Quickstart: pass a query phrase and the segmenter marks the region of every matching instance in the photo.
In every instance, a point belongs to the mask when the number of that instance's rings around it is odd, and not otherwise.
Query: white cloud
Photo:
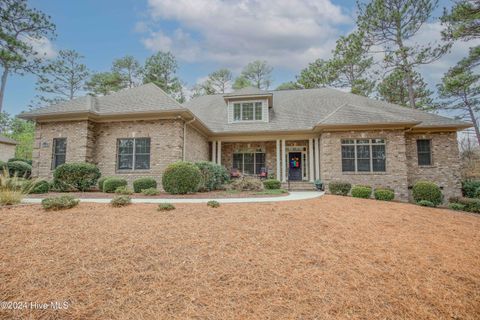
[[[262,0],[243,0],[239,1],[231,0],[149,0],[151,20],[149,30],[143,40],[145,47],[153,51],[160,50],[170,50],[181,59],[189,62],[212,61],[235,69],[255,59],[267,59],[270,64],[296,70],[320,57],[328,57],[340,32],[337,28],[341,25],[351,25],[353,20],[343,13],[340,7],[332,4],[330,0]],[[177,22],[178,28],[170,33],[151,26],[165,20]],[[145,30],[145,23],[140,26]]]
[[[38,52],[37,53],[37,56],[48,59],[55,58],[57,54],[57,50],[56,50],[51,42],[48,38],[43,37],[39,39],[31,38],[26,38],[25,41],[33,47],[34,51]]]

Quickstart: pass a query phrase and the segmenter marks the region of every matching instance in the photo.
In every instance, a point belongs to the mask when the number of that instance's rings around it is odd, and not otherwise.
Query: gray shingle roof
[[[223,95],[225,98],[242,96],[246,96],[265,95],[271,95],[271,92],[265,91],[255,87],[246,87],[234,91],[230,93],[227,93]]]
[[[86,96],[63,102],[34,110],[30,112],[21,113],[21,117],[25,118],[51,114],[58,114],[84,112],[89,112],[101,115],[105,115],[123,113],[148,112],[176,110],[185,110],[185,108],[175,100],[169,96],[161,89],[153,83],[149,83],[138,87],[123,90],[109,95],[97,97]]]
[[[464,122],[433,114],[411,109],[401,106],[348,93],[339,90],[327,88],[314,89],[272,91],[273,97],[273,107],[269,112],[269,122],[247,123],[228,123],[227,114],[227,105],[222,95],[211,95],[195,98],[183,105],[188,108],[214,132],[221,133],[232,132],[230,133],[277,131],[311,130],[316,126],[348,125],[402,123],[419,124],[415,127],[465,127],[470,124]]]
[[[10,138],[4,136],[0,136],[0,143],[16,145],[17,143],[18,145],[17,141],[14,140]]]

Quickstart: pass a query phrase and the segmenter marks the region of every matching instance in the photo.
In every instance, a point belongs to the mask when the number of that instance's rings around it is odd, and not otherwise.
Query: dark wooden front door
[[[298,152],[292,152],[290,153],[289,154],[289,174],[288,176],[289,180],[294,181],[302,180],[302,153]]]

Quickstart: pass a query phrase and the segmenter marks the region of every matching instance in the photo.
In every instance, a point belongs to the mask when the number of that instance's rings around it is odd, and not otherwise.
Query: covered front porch
[[[260,138],[226,137],[222,139],[211,140],[210,145],[210,149],[211,161],[225,166],[232,174],[237,172],[244,176],[250,176],[274,178],[279,180],[284,183],[291,181],[302,181],[313,182],[317,179],[320,179],[320,136],[291,136],[290,137],[274,138]]]

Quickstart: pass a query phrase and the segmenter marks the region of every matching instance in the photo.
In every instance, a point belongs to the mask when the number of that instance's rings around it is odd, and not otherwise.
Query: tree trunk
[[[412,109],[416,109],[415,96],[413,85],[413,80],[411,74],[411,70],[410,70],[406,72],[405,77],[406,75],[408,94],[409,98],[409,102],[410,106]]]
[[[0,83],[0,114],[3,110],[3,102],[6,85],[8,74],[9,70],[8,67],[5,67],[3,73],[1,77]]]
[[[477,142],[479,145],[480,147],[480,131],[477,119],[473,110],[470,104],[468,103],[466,103],[471,120],[473,124],[477,140]]]

